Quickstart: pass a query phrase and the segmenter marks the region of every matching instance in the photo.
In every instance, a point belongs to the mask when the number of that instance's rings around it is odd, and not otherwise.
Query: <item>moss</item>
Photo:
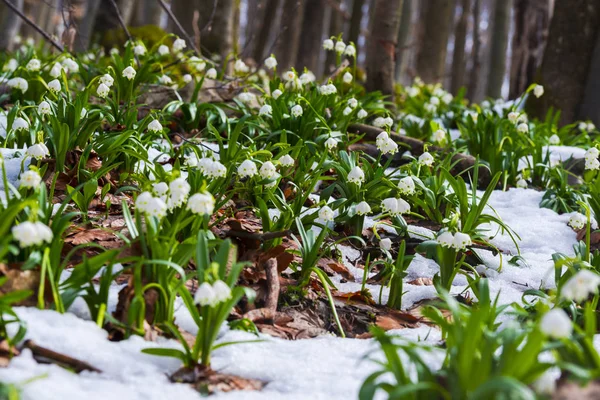
[[[142,40],[149,49],[164,38],[168,34],[164,30],[157,26],[153,25],[144,25],[146,26],[134,27],[128,27],[131,35],[136,39]],[[114,47],[119,47],[123,46],[127,40],[127,36],[121,28],[106,31],[101,39],[100,44],[107,49]]]

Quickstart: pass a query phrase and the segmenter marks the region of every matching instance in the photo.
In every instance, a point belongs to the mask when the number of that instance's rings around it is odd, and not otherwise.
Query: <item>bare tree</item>
[[[473,99],[478,89],[478,85],[481,67],[481,58],[480,54],[481,50],[480,16],[480,0],[474,0],[473,11],[473,30],[472,34],[473,40],[473,44],[471,54],[472,67],[469,76],[469,80],[467,92],[469,97]]]
[[[138,26],[150,25],[154,25],[158,26],[160,25],[163,12],[162,8],[158,2],[154,0],[139,0],[136,4],[134,15],[132,19],[133,25]]]
[[[512,5],[512,0],[496,0],[495,2],[491,48],[490,71],[488,77],[487,96],[494,98],[500,98],[506,70],[507,53],[509,36],[510,22],[510,16]]]
[[[461,13],[455,29],[454,50],[452,62],[451,91],[453,94],[457,94],[460,89],[464,86],[466,63],[465,51],[469,17],[471,10],[471,0],[461,0]]]
[[[396,51],[395,74],[395,78],[396,82],[400,82],[406,68],[408,59],[407,54],[408,52],[409,38],[411,30],[413,4],[414,0],[404,0],[401,14],[401,18],[398,33],[398,39]]]
[[[0,49],[5,50],[12,50],[12,45],[13,39],[17,34],[21,25],[21,19],[4,5],[1,10],[0,41]],[[23,0],[8,0],[20,10],[22,11],[24,4]]]
[[[275,48],[275,52],[277,56],[279,65],[284,69],[295,66],[300,44],[302,30],[305,0],[289,0],[284,2],[283,7],[282,21],[281,30],[277,38]]]
[[[255,41],[254,48],[252,53],[254,58],[257,62],[261,62],[266,55],[267,49],[272,28],[276,24],[274,24],[279,6],[279,0],[266,0],[266,3],[263,15],[257,28],[257,32],[254,39]]]
[[[325,22],[325,14],[320,6],[322,4],[321,0],[306,0],[303,20],[301,32],[301,37],[298,55],[296,62],[296,68],[300,70],[304,66],[317,74],[319,66],[319,60],[321,52],[321,43],[323,34],[323,30]]]
[[[331,0],[329,8],[330,13],[329,28],[329,36],[336,36],[343,32],[344,26],[344,18],[341,12],[341,8],[342,0]],[[334,52],[328,50],[326,60],[325,73],[329,73],[331,71],[335,68],[336,56]]]
[[[366,0],[353,0],[352,4],[350,24],[349,27],[349,34],[348,39],[350,42],[354,42],[356,46],[357,46],[361,31],[361,26],[363,14],[362,10]]]
[[[75,47],[76,51],[84,51],[88,48],[94,29],[97,15],[100,8],[101,0],[88,0],[85,4],[85,13],[83,18],[79,24],[77,30],[77,37],[75,41]]]
[[[373,4],[373,15],[371,21],[371,25],[370,34],[367,47],[366,65],[367,77],[366,86],[367,90],[380,90],[383,94],[393,96],[394,90],[393,90],[395,66],[395,54],[402,9],[402,0],[375,0]]]

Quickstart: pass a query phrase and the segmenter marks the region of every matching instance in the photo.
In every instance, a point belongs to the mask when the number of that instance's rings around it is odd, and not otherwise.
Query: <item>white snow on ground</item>
[[[8,182],[14,185],[18,179],[21,169],[21,165],[23,162],[25,150],[10,149],[4,148],[0,148],[0,153],[3,159],[3,163],[0,162],[0,189],[4,190],[4,183],[2,178],[2,169],[5,168],[7,176]],[[24,169],[27,169],[31,159],[26,159],[24,165]]]

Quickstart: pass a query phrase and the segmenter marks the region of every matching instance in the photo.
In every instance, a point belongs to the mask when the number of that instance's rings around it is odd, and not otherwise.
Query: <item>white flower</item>
[[[138,56],[141,56],[145,54],[146,52],[146,48],[141,44],[137,44],[133,49],[134,54]]]
[[[42,179],[38,172],[34,170],[28,170],[20,175],[20,183],[19,187],[30,188],[36,189],[40,186]]]
[[[329,39],[325,39],[323,42],[323,48],[326,50],[333,50],[334,48],[334,44],[333,40]]]
[[[342,40],[338,40],[335,45],[335,50],[338,54],[342,54],[345,50],[346,49],[346,45]]]
[[[410,212],[410,206],[405,200],[398,198],[386,198],[381,202],[381,206],[384,212],[386,212],[393,216],[404,214]]]
[[[335,139],[331,137],[327,139],[324,144],[327,149],[330,150],[331,150],[337,147],[338,141]]]
[[[560,143],[560,139],[558,135],[554,134],[549,139],[549,144],[554,145],[559,145]]]
[[[425,152],[419,156],[418,161],[419,164],[422,165],[431,167],[433,165],[434,161],[434,159],[432,155],[428,152]]]
[[[349,98],[347,102],[348,107],[352,109],[356,108],[358,104],[358,101],[354,98]]]
[[[440,101],[438,97],[434,96],[432,96],[429,101],[432,104],[436,106],[438,106],[440,103]]]
[[[412,86],[407,89],[407,93],[409,97],[415,97],[419,95],[420,93],[420,89],[417,87]]]
[[[415,191],[415,185],[414,180],[409,176],[407,176],[399,180],[398,186],[400,193],[406,195],[413,195]]]
[[[356,49],[354,45],[352,44],[348,44],[350,45],[347,45],[344,51],[344,54],[349,57],[355,57],[356,55]]]
[[[591,132],[595,130],[596,128],[594,124],[595,123],[589,122],[588,121],[586,128],[589,132]]]
[[[583,131],[586,131],[587,129],[587,124],[585,122],[581,122],[578,124],[578,128]]]
[[[272,108],[270,105],[266,104],[259,109],[259,116],[264,116],[271,117],[272,115]]]
[[[247,92],[243,92],[238,95],[239,100],[244,103],[249,103],[253,100],[255,96],[251,93]]]
[[[560,369],[556,367],[551,367],[553,368],[548,369],[531,384],[532,387],[537,394],[549,396],[547,398],[551,398],[556,391],[557,385],[557,381],[560,377],[561,373]]]
[[[165,182],[159,182],[154,184],[153,185],[153,191],[156,195],[160,197],[166,195],[169,190],[169,185]]]
[[[174,52],[179,52],[183,50],[183,49],[187,47],[186,41],[180,38],[177,38],[174,42],[172,47]]]
[[[445,93],[441,98],[442,102],[445,104],[449,104],[453,99],[453,95],[449,93]]]
[[[217,72],[215,68],[210,68],[206,73],[206,78],[212,79],[216,79],[217,76]]]
[[[516,123],[519,117],[519,114],[516,112],[511,112],[508,114],[508,118],[511,123]]]
[[[151,193],[146,191],[139,194],[136,199],[135,204],[136,209],[141,212],[146,212],[147,209],[149,204],[153,197]]]
[[[521,133],[527,133],[529,130],[528,124],[526,123],[520,123],[517,127],[517,131]]]
[[[380,141],[378,147],[382,154],[395,154],[398,150],[398,146],[395,141],[389,138],[388,138],[384,141]]]
[[[462,250],[466,248],[468,246],[472,245],[472,241],[469,235],[464,233],[458,232],[454,235],[453,243],[453,247],[457,250]]]
[[[269,69],[274,69],[277,65],[278,64],[276,58],[273,56],[269,56],[264,62],[265,66]]]
[[[540,322],[540,330],[546,335],[556,339],[567,338],[571,335],[573,329],[571,321],[564,310],[556,308],[547,312],[542,318]]]
[[[131,66],[127,66],[122,72],[122,76],[129,80],[133,80],[134,79],[136,75],[136,70]]]
[[[561,293],[562,297],[568,300],[571,300],[580,303],[584,301],[592,294],[597,294],[600,283],[600,275],[589,270],[585,269],[581,269],[562,286]]]
[[[298,103],[291,108],[291,115],[294,117],[299,117],[303,115],[303,110],[302,108]]]
[[[99,79],[100,81],[100,82],[110,88],[114,83],[114,78],[109,74],[105,74]]]
[[[337,93],[337,88],[332,84],[324,84],[326,85],[321,85],[319,88],[319,93],[322,95],[326,95],[324,96],[331,95]]]
[[[44,99],[38,106],[38,112],[43,115],[48,114],[49,114],[52,112],[50,104],[46,101]]]
[[[311,83],[315,81],[316,79],[315,75],[310,71],[308,71],[300,75],[299,79],[301,84],[305,85]]]
[[[22,78],[17,77],[9,80],[7,83],[9,87],[19,90],[23,93],[25,93],[28,89],[28,81]]]
[[[449,248],[454,247],[454,235],[450,232],[447,231],[442,233],[436,238],[436,240],[442,247],[446,247]]]
[[[166,203],[161,199],[157,197],[152,197],[148,202],[145,210],[144,210],[147,215],[155,217],[159,219],[163,218],[166,214],[168,207]]]
[[[381,239],[379,243],[381,249],[389,251],[392,247],[392,243],[391,239],[387,238],[383,238],[385,239]]]
[[[182,205],[187,198],[191,188],[190,184],[183,177],[179,177],[171,182],[169,185],[169,189],[171,193],[171,199],[174,205],[178,206]]]
[[[288,154],[286,154],[279,158],[279,162],[282,167],[290,167],[294,166],[295,160]]]
[[[432,135],[432,141],[436,143],[440,143],[444,141],[446,137],[446,133],[444,130],[440,129],[437,129]]]
[[[21,117],[18,117],[13,121],[12,128],[15,131],[24,130],[28,130],[29,128],[29,124],[25,119]]]
[[[541,97],[544,93],[544,87],[541,85],[535,85],[533,92],[536,98],[537,98]]]
[[[52,78],[57,78],[61,75],[63,68],[61,64],[57,62],[56,62],[51,69],[49,73]]]
[[[362,109],[358,111],[357,116],[358,119],[363,119],[367,117],[368,116],[368,112],[366,110]]]
[[[231,289],[226,283],[221,280],[217,280],[217,281],[213,283],[213,288],[215,295],[215,304],[221,303],[226,301],[231,298]]]
[[[295,80],[296,78],[296,73],[292,70],[288,70],[282,75],[283,79],[289,82]]]
[[[25,248],[31,246],[40,245],[44,242],[51,243],[53,236],[52,230],[47,226],[39,221],[35,222],[25,221],[11,228],[11,232],[14,238],[18,241],[21,248]]]
[[[206,62],[203,60],[195,56],[193,56],[188,59],[188,62],[191,66],[193,68],[198,72],[203,72],[206,66]]]
[[[252,177],[256,175],[258,172],[256,164],[251,160],[244,160],[238,168],[237,171],[240,178]]]
[[[62,62],[63,67],[68,71],[66,72],[71,72],[75,73],[79,71],[79,66],[77,62],[70,58],[65,58]]]
[[[378,117],[373,121],[373,125],[376,127],[380,128],[384,128],[392,125],[393,121],[391,118]],[[390,121],[391,119],[391,123]]]
[[[526,180],[521,177],[516,183],[516,187],[526,189],[528,186],[528,184]]]
[[[43,143],[39,143],[31,146],[26,150],[26,156],[27,156],[40,160],[48,156],[49,154],[49,150],[45,144]]]
[[[319,210],[318,215],[318,217],[325,221],[333,221],[334,219],[334,213],[332,209],[328,206],[324,206]]]
[[[272,92],[272,96],[274,99],[278,99],[282,94],[282,91],[278,89],[277,89]]]
[[[6,64],[4,64],[3,69],[4,71],[8,71],[12,72],[16,70],[17,69],[19,65],[16,59],[12,58],[8,60]]]
[[[343,82],[347,84],[350,84],[352,82],[353,78],[352,74],[348,72],[346,72],[343,76]]]
[[[346,107],[343,111],[343,115],[346,116],[347,116],[353,112],[352,108],[348,107]]]
[[[182,80],[183,78],[184,83],[187,83],[185,84],[192,82],[193,78],[192,75],[188,74],[184,74],[186,75],[183,75]]]
[[[574,213],[570,218],[568,224],[572,227],[577,230],[581,229],[587,224],[587,220],[586,216],[580,213]]]
[[[216,297],[216,293],[212,286],[207,282],[203,282],[198,288],[195,293],[194,298],[195,303],[201,306],[212,306],[217,304]]]
[[[238,73],[245,73],[249,72],[249,67],[245,64],[243,60],[239,59],[235,61],[234,66],[234,71]]]
[[[587,160],[597,159],[600,154],[600,150],[597,149],[599,148],[593,147],[592,147],[586,151],[584,155],[584,158]]]
[[[171,78],[167,75],[164,75],[163,73],[163,75],[159,77],[159,83],[163,85],[171,85],[173,82]]]
[[[356,166],[352,168],[352,169],[348,174],[347,178],[348,182],[353,183],[360,186],[364,181],[365,179],[365,175],[363,171],[359,166]]]
[[[169,47],[163,44],[158,47],[158,52],[160,56],[163,56],[169,53]]]
[[[275,165],[270,161],[265,161],[262,165],[259,171],[260,176],[264,179],[269,179],[273,178],[276,174],[277,173]]]
[[[33,72],[39,71],[41,67],[41,63],[40,60],[33,58],[27,63],[26,68],[28,71]]]
[[[215,201],[213,197],[210,193],[196,193],[188,199],[187,207],[192,213],[202,215],[210,215],[213,213],[215,205]]]
[[[585,162],[585,169],[588,170],[596,170],[600,169],[600,161],[599,161],[596,159],[586,159]]]
[[[108,94],[110,90],[108,86],[103,83],[100,83],[99,87],[98,85],[97,93],[100,98],[105,98]]]
[[[163,128],[163,127],[159,121],[156,119],[149,123],[148,127],[148,131],[151,132],[157,133],[158,132],[162,132]]]

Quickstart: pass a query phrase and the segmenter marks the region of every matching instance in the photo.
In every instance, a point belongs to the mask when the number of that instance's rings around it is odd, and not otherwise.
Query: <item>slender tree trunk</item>
[[[281,19],[282,23],[279,36],[276,41],[275,52],[278,62],[282,69],[286,69],[295,66],[301,39],[305,0],[289,0],[284,2],[282,18]]]
[[[12,50],[13,40],[20,28],[21,24],[21,19],[13,12],[4,5],[0,11],[1,13],[0,48],[2,50]],[[9,0],[22,12],[24,4],[23,0]]]
[[[596,126],[600,126],[600,76],[597,71],[600,71],[600,32],[598,32],[595,46],[586,84],[583,100],[578,112],[577,119],[584,120],[591,119]]]
[[[201,30],[200,35],[200,46],[211,54],[219,54],[223,59],[233,51],[234,39],[234,0],[200,0],[199,5],[199,21],[198,25]]]
[[[119,0],[118,4],[120,12],[125,23],[125,24],[129,25],[132,21],[133,13],[135,9],[136,1],[134,0]]]
[[[465,48],[467,36],[468,21],[471,10],[471,0],[462,0],[461,5],[461,14],[455,29],[454,50],[452,65],[451,88],[451,93],[456,94],[464,85],[465,73],[466,67]]]
[[[472,101],[478,89],[478,85],[481,67],[481,59],[480,55],[481,49],[480,16],[480,0],[474,0],[473,13],[473,45],[471,55],[472,63],[467,92]]]
[[[306,0],[301,34],[301,38],[299,50],[296,63],[296,69],[300,71],[305,66],[314,73],[317,72],[319,65],[319,59],[321,52],[321,46],[323,33],[323,29],[325,21],[325,14],[321,8],[321,0]]]
[[[367,74],[366,89],[372,91],[377,90],[381,91],[384,95],[389,95],[393,97],[394,89],[395,56],[396,44],[400,24],[402,7],[402,0],[375,0],[371,24],[370,35],[367,47],[367,53],[366,70]]]
[[[424,29],[417,58],[417,72],[422,79],[428,83],[443,82],[445,71],[447,45],[451,30],[454,11],[454,0],[421,0],[421,20],[423,21]]]
[[[328,37],[335,36],[337,37],[339,34],[343,32],[343,24],[344,26],[343,16],[336,7],[330,7],[329,33]],[[325,73],[327,74],[335,69],[336,65],[336,55],[334,51],[327,51],[326,56],[327,54],[326,60]],[[335,2],[338,6],[342,4],[342,0],[331,0]]]
[[[577,116],[582,103],[600,27],[600,3],[596,0],[573,0],[566,2],[557,0],[551,23],[548,40],[538,78],[538,83],[543,85],[546,93],[538,99],[530,95],[527,102],[527,109],[532,116],[543,118],[551,107],[561,111],[560,124],[567,124],[573,122]]]
[[[163,10],[158,1],[154,0],[141,0],[137,2],[135,12],[134,25],[137,26],[151,25],[160,26]],[[194,1],[189,2],[194,4]]]
[[[244,58],[249,57],[253,54],[256,43],[257,34],[260,30],[260,26],[263,21],[265,10],[266,0],[247,0],[247,14],[246,12],[247,23],[244,32],[244,41],[243,48],[241,53]],[[262,60],[255,60],[258,62]]]
[[[198,32],[201,27],[197,22],[194,26],[194,16],[195,12],[200,12],[200,0],[172,0],[170,7],[172,12],[181,25],[184,30],[197,42],[199,38],[197,38],[196,32]],[[168,30],[182,37],[184,37],[183,33],[179,31],[176,25],[173,21],[169,20]],[[200,43],[196,43],[197,46]]]
[[[348,41],[353,43],[358,47],[358,42],[361,32],[361,26],[363,14],[362,10],[365,2],[365,0],[353,0],[352,5],[351,16],[349,30],[349,34]]]
[[[94,29],[97,15],[100,8],[101,0],[88,0],[86,3],[86,8],[84,16],[77,28],[77,37],[75,40],[75,49],[79,52],[86,51],[89,45]]]
[[[258,25],[257,33],[255,38],[256,42],[252,54],[257,63],[261,63],[267,55],[266,53],[269,49],[267,48],[271,32],[271,28],[274,24],[279,6],[279,0],[266,0],[263,17],[261,20],[262,23]]]
[[[494,98],[501,98],[502,87],[506,70],[507,53],[510,24],[510,16],[512,4],[512,0],[496,0],[495,3],[493,25],[491,49],[490,70],[487,88],[487,96]]]
[[[509,98],[516,98],[522,94],[526,89],[533,82],[535,74],[541,64],[548,33],[550,18],[550,5],[548,0],[515,0],[514,7],[514,30],[512,44],[512,55],[510,71],[510,83]]]
[[[401,18],[398,33],[398,39],[396,52],[395,73],[395,79],[397,83],[401,82],[402,77],[406,68],[408,56],[406,56],[408,52],[409,38],[411,30],[413,0],[404,0],[401,13]]]

